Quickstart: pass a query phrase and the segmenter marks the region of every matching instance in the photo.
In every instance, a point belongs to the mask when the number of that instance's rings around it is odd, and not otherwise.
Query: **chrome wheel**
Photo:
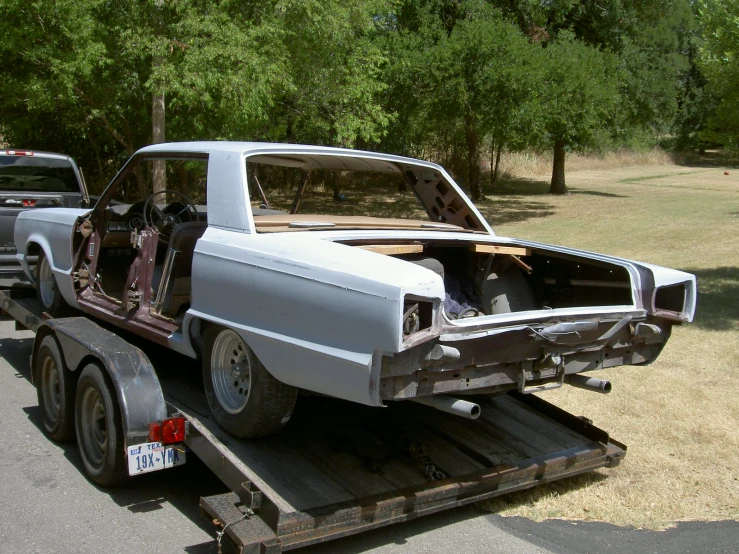
[[[215,395],[221,407],[230,414],[238,414],[245,408],[250,394],[252,373],[251,365],[245,344],[239,335],[230,329],[224,329],[216,338],[213,344],[210,362],[211,376]]]
[[[53,306],[56,293],[56,282],[49,263],[46,256],[40,256],[38,275],[38,287],[40,298],[44,308],[49,308]]]
[[[43,359],[41,370],[41,390],[43,397],[43,407],[48,420],[55,423],[59,420],[61,409],[61,397],[59,373],[59,369],[55,361],[50,355]]]
[[[85,450],[85,454],[89,461],[95,466],[102,466],[107,449],[107,424],[105,408],[102,400],[98,391],[89,386],[84,392],[80,402],[80,414],[81,448]]]

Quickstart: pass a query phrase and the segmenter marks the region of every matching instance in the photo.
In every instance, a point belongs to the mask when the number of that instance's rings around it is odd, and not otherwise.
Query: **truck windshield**
[[[77,177],[70,162],[66,160],[49,158],[25,156],[0,156],[0,191],[72,192],[80,193],[80,188]]]

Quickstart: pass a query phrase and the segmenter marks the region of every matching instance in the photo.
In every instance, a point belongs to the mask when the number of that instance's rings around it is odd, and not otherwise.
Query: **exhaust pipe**
[[[572,386],[604,394],[610,393],[612,388],[610,381],[604,380],[594,377],[589,377],[579,374],[571,374],[566,377],[565,382]]]
[[[414,401],[437,409],[449,413],[470,419],[476,419],[480,416],[481,410],[480,406],[474,403],[448,396],[442,395],[436,395],[432,396],[416,397],[409,399]]]

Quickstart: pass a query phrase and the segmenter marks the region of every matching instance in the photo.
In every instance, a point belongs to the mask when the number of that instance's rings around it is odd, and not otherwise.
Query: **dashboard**
[[[131,233],[142,230],[145,226],[144,209],[144,201],[131,204],[117,204],[108,206],[105,211],[106,231],[102,243],[102,247],[131,247]],[[168,205],[160,204],[156,205],[163,214],[181,212],[184,205],[179,202],[174,202]],[[198,220],[207,221],[207,206],[197,205]],[[185,216],[184,221],[192,219],[190,210],[184,212]]]

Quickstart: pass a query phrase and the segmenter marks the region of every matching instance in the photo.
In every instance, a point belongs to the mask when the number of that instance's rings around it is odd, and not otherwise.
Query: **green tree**
[[[411,137],[407,144],[420,150],[419,143],[427,146],[447,142],[464,150],[467,178],[472,198],[478,200],[481,196],[480,169],[480,151],[486,137],[491,137],[501,146],[512,139],[525,124],[526,105],[534,96],[538,47],[532,45],[514,24],[504,20],[499,10],[479,2],[433,2],[411,3],[382,22],[387,33],[388,58],[394,60],[386,73],[391,87],[391,98],[395,99],[393,106],[399,113],[399,136],[391,130],[389,137]]]
[[[90,0],[6,0],[0,4],[0,15],[3,19],[0,65],[6,77],[0,84],[0,124],[7,139],[44,146],[54,142],[20,121],[53,121],[55,129],[66,133],[70,147],[62,149],[76,155],[81,141],[96,137],[97,158],[120,158],[157,139],[155,135],[164,130],[164,113],[168,140],[227,139],[256,140],[294,140],[351,146],[358,140],[377,141],[390,120],[378,99],[384,87],[377,77],[383,55],[372,42],[374,4],[357,0],[323,1],[276,0],[254,3],[208,0],[144,0],[137,2]]]
[[[550,194],[567,194],[565,178],[565,156],[568,149],[581,148],[591,144],[598,133],[611,120],[619,98],[615,56],[579,41],[570,33],[561,32],[557,40],[550,42],[543,50],[544,56],[542,72],[543,81],[540,90],[540,113],[538,118],[544,143],[552,147],[554,154]]]
[[[728,0],[698,1],[700,22],[704,41],[701,50],[701,61],[700,66],[707,80],[707,89],[717,98],[718,102],[715,114],[710,123],[714,130],[723,137],[726,145],[735,150],[739,148],[739,3]]]

